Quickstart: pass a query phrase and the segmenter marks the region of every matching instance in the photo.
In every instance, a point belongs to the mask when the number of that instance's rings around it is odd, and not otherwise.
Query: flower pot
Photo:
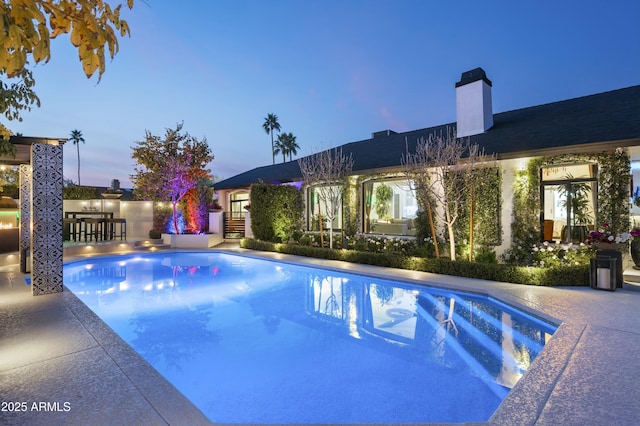
[[[631,242],[630,247],[631,256],[634,263],[635,267],[640,268],[640,240],[637,241],[635,240]]]
[[[619,250],[617,251],[624,249],[625,245],[624,243],[615,243],[597,242],[593,242],[595,243],[591,243],[596,247],[597,250]]]

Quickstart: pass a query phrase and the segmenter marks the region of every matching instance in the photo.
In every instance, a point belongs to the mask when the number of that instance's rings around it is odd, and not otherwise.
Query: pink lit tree
[[[197,186],[199,182],[211,178],[210,170],[205,167],[214,159],[205,137],[202,141],[192,136],[187,132],[182,133],[183,123],[178,123],[175,129],[166,129],[164,139],[147,131],[145,141],[137,142],[133,148],[132,158],[137,162],[134,166],[135,174],[131,175],[131,179],[135,186],[134,193],[140,199],[155,201],[170,201],[172,206],[174,233],[179,234],[177,205],[187,192]]]

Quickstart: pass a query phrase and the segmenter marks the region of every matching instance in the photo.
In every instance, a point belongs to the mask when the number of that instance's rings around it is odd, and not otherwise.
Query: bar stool
[[[84,235],[85,241],[90,241],[94,238],[96,242],[103,238],[103,227],[104,219],[88,218],[83,219],[85,227],[84,230]]]
[[[81,220],[74,218],[63,218],[63,230],[64,240],[69,240],[69,242],[72,238],[74,242],[80,239],[81,233]]]
[[[110,218],[105,221],[108,228],[108,234],[110,241],[118,237],[122,240],[126,240],[126,219],[122,218]],[[118,223],[120,225],[118,230],[117,227]]]

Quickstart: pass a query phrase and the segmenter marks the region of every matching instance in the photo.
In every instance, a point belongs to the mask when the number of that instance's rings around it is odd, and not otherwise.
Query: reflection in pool
[[[327,270],[215,252],[163,252],[151,254],[96,258],[65,264],[64,284],[214,422],[243,423],[323,423],[462,422],[487,420],[543,347],[556,328],[487,297]]]

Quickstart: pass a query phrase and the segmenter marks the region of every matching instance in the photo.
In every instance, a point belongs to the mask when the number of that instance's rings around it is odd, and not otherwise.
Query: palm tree
[[[73,144],[77,146],[78,166],[78,186],[80,186],[80,159],[79,148],[80,142],[84,143],[85,141],[80,130],[72,130],[70,135],[70,139],[73,143]]]
[[[296,141],[296,136],[295,136],[290,132],[284,134],[284,145],[289,156],[289,161],[293,160],[292,159],[292,155],[298,154],[296,150],[300,148]]]
[[[274,130],[280,131],[280,126],[277,115],[271,113],[267,115],[263,124],[263,128],[267,134],[271,135],[272,152],[272,156],[273,164],[275,164],[275,150],[273,134]]]
[[[278,135],[278,139],[275,141],[274,150],[274,156],[280,153],[283,155],[283,164],[286,160],[286,156],[288,152],[287,145],[286,137],[287,133],[283,133]]]

